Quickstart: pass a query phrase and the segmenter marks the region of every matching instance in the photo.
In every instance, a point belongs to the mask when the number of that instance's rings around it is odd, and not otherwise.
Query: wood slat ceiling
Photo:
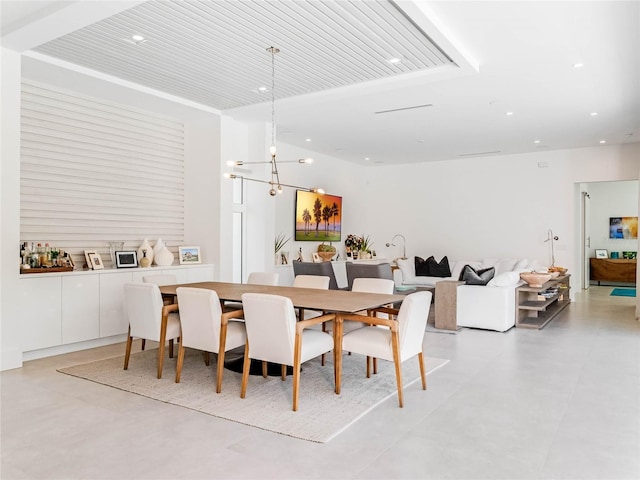
[[[271,58],[265,48],[275,46],[282,50],[276,58],[276,98],[285,98],[452,64],[450,57],[407,17],[395,3],[388,1],[360,1],[356,0],[318,1],[208,0],[204,1],[150,1],[38,47],[38,52],[165,92],[221,110],[259,103],[270,99],[270,92],[259,92],[258,87],[271,87]],[[147,41],[137,44],[130,38],[136,34],[144,36]],[[388,59],[401,56],[403,62],[391,64]]]

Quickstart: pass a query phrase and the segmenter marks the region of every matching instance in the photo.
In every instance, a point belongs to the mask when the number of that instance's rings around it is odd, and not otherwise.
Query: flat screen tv
[[[316,193],[300,190],[296,190],[295,219],[295,241],[337,242],[341,241],[342,200],[341,196]]]
[[[609,239],[638,239],[638,217],[610,217]]]

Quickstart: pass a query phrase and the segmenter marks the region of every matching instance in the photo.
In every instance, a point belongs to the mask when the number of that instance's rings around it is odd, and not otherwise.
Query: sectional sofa
[[[481,260],[467,260],[449,261],[450,276],[444,277],[436,277],[425,275],[416,275],[415,262],[415,257],[411,257],[405,260],[397,259],[397,268],[394,272],[394,280],[397,287],[406,287],[417,286],[437,288],[438,283],[444,281],[458,281],[463,268],[468,265],[477,271],[492,267],[496,270],[493,278],[485,285],[473,285],[461,284],[457,287],[456,314],[458,326],[491,330],[502,332],[508,330],[515,325],[516,315],[516,288],[525,283],[520,278],[519,273],[536,268],[537,262],[530,263],[527,259],[508,259],[488,258]]]

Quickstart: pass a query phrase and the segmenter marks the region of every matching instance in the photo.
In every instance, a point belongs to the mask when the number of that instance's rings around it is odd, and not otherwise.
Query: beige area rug
[[[327,442],[391,396],[396,403],[397,395],[393,362],[378,361],[379,374],[366,379],[364,357],[358,355],[344,356],[343,365],[342,394],[334,394],[333,363],[329,360],[323,368],[318,358],[302,365],[299,407],[297,412],[292,411],[292,375],[283,382],[279,377],[250,376],[246,398],[240,399],[241,374],[225,369],[221,394],[215,394],[216,356],[211,354],[210,367],[205,366],[201,352],[187,349],[180,384],[175,384],[175,359],[169,360],[166,356],[163,378],[159,380],[155,376],[156,368],[157,348],[133,354],[127,371],[123,370],[123,356],[60,369],[60,372],[168,403],[266,430],[314,442]],[[420,388],[418,363],[415,358],[403,363],[403,382],[405,388],[417,382],[413,388]],[[428,375],[446,364],[449,360],[425,358]]]

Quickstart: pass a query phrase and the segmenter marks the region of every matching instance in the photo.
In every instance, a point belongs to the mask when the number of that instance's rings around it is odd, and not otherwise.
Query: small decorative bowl
[[[559,272],[560,275],[565,275],[568,270],[567,268],[559,267],[555,267],[555,271]]]
[[[551,274],[547,273],[528,272],[524,272],[520,274],[520,278],[524,280],[531,287],[541,287],[545,283],[551,279]]]

